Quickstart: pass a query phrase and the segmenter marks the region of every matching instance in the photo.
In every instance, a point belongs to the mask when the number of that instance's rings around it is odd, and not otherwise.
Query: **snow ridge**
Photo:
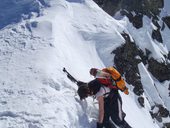
[[[91,67],[101,68],[103,67],[113,65],[111,51],[124,43],[124,39],[121,37],[120,33],[124,31],[128,32],[128,29],[121,23],[126,21],[118,21],[109,16],[102,10],[91,0],[50,0],[49,2],[41,0],[7,0],[0,4],[7,8],[1,8],[0,14],[3,18],[0,21],[0,40],[1,44],[0,51],[0,74],[4,74],[0,78],[0,127],[5,128],[15,127],[16,128],[94,128],[95,126],[97,114],[97,107],[92,98],[88,98],[87,101],[80,101],[76,94],[77,86],[69,81],[62,71],[64,66],[76,79],[87,82],[93,79],[88,72]],[[135,128],[160,128],[152,119],[148,111],[151,107],[146,99],[146,108],[141,108],[137,103],[134,95],[131,90],[134,89],[128,85],[130,89],[130,95],[128,96],[121,93],[123,100],[123,108],[126,113],[126,119],[131,126]],[[27,15],[25,20],[21,20],[23,17],[22,13]],[[43,8],[47,5],[51,5],[47,8]],[[12,6],[15,8],[8,9]],[[5,12],[7,16],[4,15]]]

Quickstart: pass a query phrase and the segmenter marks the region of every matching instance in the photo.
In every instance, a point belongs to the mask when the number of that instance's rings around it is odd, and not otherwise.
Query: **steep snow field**
[[[0,85],[0,128],[94,128],[97,111],[96,104],[94,103],[92,98],[88,98],[87,101],[80,101],[76,93],[77,86],[69,81],[62,71],[63,67],[64,67],[74,76],[78,79],[86,82],[93,79],[89,74],[89,69],[92,67],[100,68],[113,65],[113,57],[110,52],[125,42],[119,33],[123,31],[129,32],[131,30],[124,28],[125,20],[119,21],[115,20],[103,11],[91,0],[52,0],[48,3],[50,7],[40,10],[42,15],[37,17],[33,14],[30,18],[8,26],[0,30],[0,40],[1,44],[0,49]],[[148,111],[151,107],[147,101],[145,103],[145,108],[141,108],[136,101],[134,94],[130,91],[130,94],[127,96],[121,93],[123,100],[123,109],[126,114],[126,121],[134,128],[159,128],[155,121],[153,121]],[[148,76],[149,74],[146,70],[146,73],[142,64],[139,66],[143,72],[143,81],[145,81],[145,72]],[[168,52],[164,48],[159,52]],[[146,77],[148,82],[152,83],[148,77]],[[162,57],[162,54],[158,53],[158,57]],[[130,90],[134,89],[128,85]]]

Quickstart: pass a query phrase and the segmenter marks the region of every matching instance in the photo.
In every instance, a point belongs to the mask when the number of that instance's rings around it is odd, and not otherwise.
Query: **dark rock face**
[[[94,0],[94,2],[95,2],[105,11],[110,15],[113,16],[116,12],[120,10],[121,6],[121,1],[123,0]]]
[[[148,58],[151,51],[150,51],[146,49],[146,56],[135,44],[135,42],[131,42],[129,36],[123,32],[122,36],[126,39],[126,43],[112,52],[113,53],[115,54],[114,62],[120,72],[125,75],[126,79],[126,81],[136,87],[134,89],[135,94],[140,95],[143,91],[142,86],[140,80],[139,72],[137,66],[138,63],[143,62],[144,64],[148,64],[148,69],[152,74],[155,78],[156,78],[161,82],[165,81],[170,79],[170,64],[166,63],[160,63],[155,60],[152,58]],[[129,19],[129,20],[133,25],[135,27],[139,29],[143,26],[143,16],[145,15],[149,17],[154,25],[158,28],[154,30],[152,30],[152,37],[153,39],[159,41],[157,42],[163,43],[163,39],[161,33],[161,32],[165,26],[166,25],[162,26],[159,24],[160,17],[159,19],[160,9],[164,7],[164,0],[94,0],[95,2],[99,4],[100,7],[111,15],[113,16],[117,11],[120,11],[122,15],[126,15]],[[170,16],[169,16],[162,18],[162,19],[167,26],[170,27]],[[169,53],[166,58],[170,60],[170,53]]]
[[[119,9],[126,10],[129,12],[133,11],[137,13],[138,15],[139,13],[146,14],[148,16],[154,15],[154,14],[156,15],[160,13],[160,12],[159,8],[163,8],[164,4],[164,1],[162,0],[94,0],[99,6],[103,8],[107,13],[110,12],[109,14],[113,16],[115,14],[116,10],[121,10]]]
[[[158,22],[158,20],[155,16],[153,19],[152,17],[152,23],[158,28],[156,30],[152,30],[152,38],[156,40],[161,43],[163,43],[163,41],[162,36],[160,31],[164,29],[165,26],[163,26],[161,27]]]
[[[153,30],[152,33],[152,38],[156,40],[161,43],[163,43],[163,41],[162,36],[159,29],[155,30]]]
[[[139,74],[138,65],[141,62],[148,65],[148,69],[152,74],[155,78],[156,78],[161,82],[165,81],[166,80],[170,80],[170,66],[169,64],[161,63],[158,62],[152,58],[148,58],[151,53],[152,52],[147,49],[144,50],[146,50],[145,53],[136,46],[135,42],[131,41],[129,35],[125,33],[122,33],[122,37],[123,36],[125,40],[125,44],[124,44],[116,49],[117,50],[112,51],[112,54],[115,54],[114,61],[115,65],[120,73],[125,76],[126,80],[127,83],[132,85],[133,86],[134,86],[133,92],[138,96],[138,101],[141,106],[144,107],[144,100],[141,95],[142,95],[144,91],[143,88],[141,81],[141,78]],[[161,116],[162,117],[167,116],[167,113],[165,114],[163,109],[160,106],[159,116],[154,117],[161,122],[162,120]]]
[[[161,82],[165,81],[166,80],[170,80],[170,65],[168,61],[170,60],[170,51],[169,54],[164,56],[167,61],[161,63],[155,60],[153,59],[155,58],[150,58],[150,54],[153,52],[146,49],[143,51],[137,47],[134,41],[131,41],[129,35],[125,33],[122,33],[122,38],[123,36],[125,40],[125,44],[124,44],[113,51],[112,50],[112,54],[116,55],[114,57],[114,63],[120,73],[125,76],[126,79],[125,79],[127,83],[133,86],[134,86],[134,88],[133,92],[137,95],[137,99],[139,103],[142,107],[146,107],[144,105],[144,98],[142,97],[143,91],[144,93],[143,87],[141,82],[141,78],[139,74],[138,65],[141,61],[144,65],[147,65],[149,71],[155,78]],[[152,38],[155,43],[155,40],[161,43],[165,42],[164,41],[161,34],[167,25],[170,30],[170,16],[164,17],[161,20],[159,15],[161,11],[161,10],[164,6],[164,0],[94,0],[102,9],[112,16],[114,16],[118,10],[122,16],[127,16],[129,20],[129,21],[135,28],[139,29],[144,26],[143,25],[143,17],[146,16],[151,19],[151,23],[155,26],[152,32]],[[163,118],[169,117],[170,116],[169,112],[163,105],[159,105],[155,104],[154,109],[155,107],[157,111],[154,110],[150,112],[152,117],[158,121],[158,122],[162,122],[164,128],[170,128],[170,123],[163,124]],[[169,94],[170,96],[170,91]]]
[[[126,15],[129,19],[129,20],[133,25],[135,27],[138,29],[142,27],[143,27],[143,14],[140,13],[140,14],[133,15],[131,12],[128,12],[124,10],[122,10],[121,13],[122,15]]]
[[[102,9],[112,16],[114,16],[117,11],[120,11],[122,15],[126,15],[128,17],[130,22],[137,28],[141,28],[143,24],[142,21],[143,15],[145,15],[151,18],[157,18],[158,21],[157,14],[158,16],[160,12],[160,8],[163,8],[164,4],[164,0],[94,0]],[[130,12],[134,12],[133,14]]]
[[[161,117],[168,117],[169,115],[169,111],[161,105],[159,108],[159,111],[158,111]]]
[[[166,80],[170,80],[170,64],[166,64],[164,61],[164,63],[160,63],[155,60],[152,58],[148,60],[148,65],[149,63],[148,68],[148,70],[151,72],[153,76],[161,82],[165,81]]]
[[[153,119],[154,117],[158,122],[162,122],[162,118],[164,118],[169,117],[169,113],[170,114],[168,110],[160,104],[155,104],[157,105],[153,106],[150,112],[150,113]],[[157,111],[154,111],[154,109],[157,109]],[[165,126],[169,123],[165,124],[163,125]]]
[[[141,106],[144,107],[144,98],[140,96],[139,98],[138,96],[138,101]]]
[[[125,33],[121,33],[124,38],[126,42],[125,44],[119,47],[111,53],[114,54],[115,54],[114,62],[117,68],[120,72],[120,73],[124,75],[126,79],[126,82],[134,86],[134,92],[138,97],[137,99],[139,103],[142,107],[146,107],[144,105],[144,98],[140,95],[142,95],[144,91],[143,88],[141,81],[141,76],[140,78],[139,71],[137,65],[141,62],[145,63],[143,64],[148,64],[148,69],[152,74],[154,76],[161,82],[166,80],[170,80],[170,68],[169,64],[161,63],[158,62],[152,58],[148,59],[150,58],[148,57],[151,53],[150,51],[146,49],[146,55],[137,47],[135,43],[131,41],[129,35]],[[157,112],[153,111],[150,112],[151,116],[159,122],[161,123],[163,122],[163,118],[166,118],[170,116],[170,113],[163,105],[157,104],[152,108],[157,108]],[[167,128],[170,126],[170,123],[167,123],[163,124],[164,127]]]
[[[112,52],[113,53],[115,54],[114,62],[117,68],[123,76],[124,74],[127,82],[127,83],[132,84],[134,86],[134,90],[133,90],[135,94],[139,96],[140,95],[143,93],[143,89],[140,78],[139,73],[138,67],[137,67],[140,62],[142,61],[141,57],[144,58],[143,52],[139,49],[137,47],[135,43],[131,41],[129,35],[125,33],[122,33],[122,36],[125,38],[126,42],[126,43]]]
[[[162,19],[166,24],[169,28],[170,30],[170,16],[166,16],[168,17],[163,17]]]
[[[164,124],[165,128],[170,128],[170,123],[166,123]]]
[[[161,63],[157,61],[152,58],[148,58],[151,52],[150,51],[146,49],[146,55],[144,55],[143,51],[138,48],[135,43],[131,41],[129,35],[125,33],[122,34],[122,35],[126,41],[126,43],[112,52],[114,54],[115,54],[114,62],[121,74],[124,74],[126,79],[127,83],[131,84],[135,87],[134,90],[135,94],[139,95],[142,94],[143,91],[141,82],[137,65],[141,62],[145,63],[143,64],[148,64],[148,69],[156,79],[157,79],[161,82],[162,82],[166,80],[170,80],[170,64],[165,62]]]

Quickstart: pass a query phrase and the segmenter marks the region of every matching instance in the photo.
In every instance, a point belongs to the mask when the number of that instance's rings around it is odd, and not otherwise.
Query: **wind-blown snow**
[[[77,86],[69,81],[66,76],[62,71],[64,66],[74,77],[85,82],[93,79],[89,74],[89,69],[92,67],[101,68],[107,66],[111,66],[113,63],[113,56],[110,54],[112,50],[124,43],[124,39],[121,37],[120,33],[124,31],[129,32],[130,28],[126,29],[123,24],[127,21],[116,21],[99,8],[92,0],[70,0],[66,1],[62,0],[50,0],[50,7],[43,10],[43,16],[31,18],[15,24],[7,26],[0,30],[0,40],[1,44],[0,51],[0,73],[2,74],[0,78],[0,128],[7,128],[13,127],[18,128],[94,128],[97,114],[97,110],[93,102],[92,98],[88,98],[87,101],[80,101],[76,93]],[[150,106],[146,99],[145,108],[141,108],[136,102],[134,94],[130,91],[130,95],[125,95],[121,93],[123,100],[123,108],[126,113],[126,119],[133,128],[158,128],[158,125],[152,120],[148,111]],[[163,57],[158,51],[158,58]],[[146,41],[152,42],[149,37]],[[164,49],[159,52],[167,52]],[[150,46],[158,47],[155,44]],[[143,38],[138,37],[141,41]],[[130,30],[135,32],[137,30]]]
[[[150,75],[143,64],[144,63],[141,63],[138,65],[141,78],[142,85],[144,85],[145,91],[145,93],[149,96],[147,97],[152,99],[149,99],[150,104],[153,105],[155,104],[153,103],[159,104],[163,104],[163,103],[159,95],[159,93],[155,85],[154,86],[154,82]],[[152,92],[151,94],[149,93]]]

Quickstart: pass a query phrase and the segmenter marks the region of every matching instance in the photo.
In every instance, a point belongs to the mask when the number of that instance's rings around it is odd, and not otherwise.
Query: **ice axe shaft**
[[[87,83],[80,81],[79,81],[72,76],[65,68],[63,68],[63,72],[66,73],[67,76],[69,80],[70,80],[76,84],[78,86],[80,86]]]
[[[63,72],[65,72],[68,78],[73,82],[77,84],[78,81],[68,72],[65,68],[63,68]]]

